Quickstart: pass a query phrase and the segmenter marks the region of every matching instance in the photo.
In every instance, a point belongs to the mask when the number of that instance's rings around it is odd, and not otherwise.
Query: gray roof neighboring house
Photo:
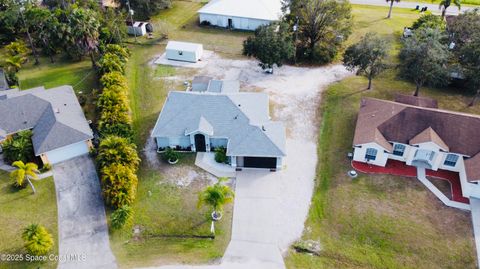
[[[273,157],[285,156],[285,146],[286,138],[284,125],[280,122],[269,121],[268,95],[263,93],[236,93],[226,94],[171,91],[169,94],[152,133],[151,137],[180,137],[199,129],[208,134],[213,138],[228,138],[227,155],[232,156]]]
[[[13,134],[23,130],[32,129],[33,133],[32,139],[35,155],[39,155],[52,150],[76,143],[88,140],[93,138],[93,134],[85,117],[83,111],[71,86],[62,86],[46,90],[42,87],[23,91],[15,90],[11,90],[0,93],[4,99],[0,98],[0,113],[3,117],[0,118],[0,140],[4,139],[6,135]]]

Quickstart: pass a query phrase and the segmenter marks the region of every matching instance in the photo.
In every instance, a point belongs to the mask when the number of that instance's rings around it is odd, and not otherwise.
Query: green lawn
[[[286,259],[288,268],[308,269],[319,268],[475,268],[476,263],[471,223],[469,213],[445,207],[415,179],[378,175],[362,175],[352,181],[346,174],[351,167],[345,154],[352,151],[351,146],[357,113],[361,98],[367,96],[392,100],[395,93],[412,94],[415,86],[398,78],[395,70],[390,70],[374,80],[372,91],[365,91],[367,80],[362,77],[351,77],[330,86],[323,95],[322,103],[319,109],[319,121],[320,129],[318,146],[319,162],[317,170],[316,187],[303,239],[319,240],[322,246],[321,256],[312,256],[291,251]],[[356,26],[354,39],[368,31],[376,31],[394,41],[405,24],[410,24],[418,15],[409,15],[407,11],[397,11],[393,19],[385,23],[384,16],[388,9],[354,6]],[[433,97],[437,99],[441,108],[480,114],[480,106],[466,107],[470,97],[461,95],[457,90],[423,88],[420,95]],[[392,54],[397,51],[398,44],[392,43]]]
[[[21,238],[22,229],[28,225],[34,223],[42,224],[54,238],[54,247],[50,254],[58,255],[58,238],[56,197],[54,183],[51,177],[38,181],[34,182],[37,192],[34,196],[30,187],[20,190],[13,188],[11,182],[7,173],[0,171],[0,250],[0,254],[21,254],[25,256],[26,252],[23,246],[23,241]],[[0,262],[0,268],[19,268],[56,268],[57,262],[27,262]]]
[[[461,3],[462,6],[479,6],[480,4],[480,0],[462,0]],[[404,0],[410,2],[422,3],[426,3],[431,4],[431,3],[438,4],[442,1],[440,0],[432,0],[434,1],[428,0]],[[448,10],[453,9],[458,9],[457,7],[452,4]]]

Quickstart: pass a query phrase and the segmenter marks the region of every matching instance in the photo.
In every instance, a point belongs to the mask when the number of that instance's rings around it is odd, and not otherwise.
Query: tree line
[[[67,4],[63,1],[57,4],[50,3],[46,6],[39,6],[36,2],[8,0],[0,0],[0,43],[16,46],[28,47],[34,58],[35,64],[39,64],[41,55],[47,56],[53,64],[56,55],[62,54],[73,60],[81,60],[85,57],[89,57],[94,67],[101,48],[109,44],[121,44],[126,36],[125,13],[120,10],[107,9],[103,11],[96,1],[87,1]],[[23,49],[20,53],[8,53],[5,61],[0,64],[6,69],[7,79],[10,85],[16,85],[18,81],[16,74],[27,60],[27,50]]]
[[[458,15],[447,25],[444,19],[439,16],[428,14],[424,15],[414,22],[411,28],[413,32],[412,36],[403,37],[401,50],[399,55],[400,63],[398,67],[400,76],[415,83],[414,95],[418,96],[420,89],[425,85],[436,87],[446,87],[456,80],[468,91],[475,94],[469,105],[473,105],[480,94],[480,13],[478,8]],[[343,59],[344,65],[349,69],[367,77],[369,81],[368,89],[370,89],[372,79],[389,66],[385,62],[389,47],[385,40],[373,33],[368,33],[357,43],[346,49]]]

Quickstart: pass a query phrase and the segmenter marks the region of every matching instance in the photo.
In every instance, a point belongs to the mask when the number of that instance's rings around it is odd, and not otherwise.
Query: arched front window
[[[368,161],[375,160],[377,155],[377,149],[373,148],[367,148],[365,158]]]

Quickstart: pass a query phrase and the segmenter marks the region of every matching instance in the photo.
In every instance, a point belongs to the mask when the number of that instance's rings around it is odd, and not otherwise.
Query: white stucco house
[[[166,47],[166,58],[169,60],[182,61],[187,62],[191,62],[195,63],[201,60],[203,55],[203,45],[201,44],[186,42],[173,41],[169,41]]]
[[[361,101],[353,143],[354,149],[353,161],[385,167],[390,159],[402,162],[409,166],[422,167],[435,171],[444,170],[458,172],[463,196],[467,198],[473,197],[480,198],[480,187],[478,183],[480,179],[480,140],[477,136],[480,132],[480,116],[438,109],[435,101],[431,99],[398,95],[395,102],[370,98],[366,98]]]
[[[198,11],[200,23],[208,22],[210,25],[232,29],[247,30],[253,31],[262,25],[266,25],[279,20],[282,15],[282,7],[281,0],[244,0],[240,1],[234,0],[212,0]]]
[[[81,155],[88,154],[92,144],[93,133],[87,121],[73,89],[71,86],[62,86],[46,90],[42,87],[26,90],[13,89],[0,92],[0,136],[0,144],[13,135],[24,130],[31,130],[33,134],[32,141],[35,155],[41,158],[43,163],[55,164]]]
[[[206,152],[214,151],[218,147],[224,147],[231,166],[238,170],[246,168],[260,168],[274,171],[282,168],[282,160],[285,155],[286,133],[283,123],[269,120],[269,99],[266,93],[235,92],[230,85],[227,91],[217,91],[218,87],[214,86],[214,90],[199,90],[183,92],[171,91],[168,96],[151,135],[156,143],[158,153],[169,147],[179,151]]]

